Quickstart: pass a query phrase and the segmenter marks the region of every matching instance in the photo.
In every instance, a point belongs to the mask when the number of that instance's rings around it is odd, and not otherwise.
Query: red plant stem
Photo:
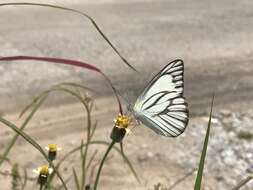
[[[123,112],[121,104],[120,99],[116,90],[110,80],[101,70],[94,66],[90,64],[75,60],[66,59],[60,58],[40,57],[30,56],[10,56],[6,57],[0,57],[0,61],[8,61],[25,60],[29,60],[42,61],[54,63],[64,64],[69,65],[76,66],[84,68],[100,73],[106,80],[110,85],[114,93],[118,103],[119,107],[119,111],[122,115],[123,113]]]

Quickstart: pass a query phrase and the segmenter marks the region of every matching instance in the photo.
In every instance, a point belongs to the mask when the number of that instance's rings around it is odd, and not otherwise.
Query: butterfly
[[[184,88],[184,62],[179,59],[173,61],[168,64],[156,75],[153,78],[145,88],[141,94],[137,99],[132,110],[133,114],[138,122],[139,121],[157,133],[164,136],[171,137],[175,137],[183,133],[188,123],[189,118],[189,114],[187,102],[183,96]]]

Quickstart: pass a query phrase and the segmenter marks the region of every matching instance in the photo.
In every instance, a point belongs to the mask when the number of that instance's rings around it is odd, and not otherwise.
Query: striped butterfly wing
[[[187,104],[183,95],[184,86],[183,79],[184,69],[184,65],[182,60],[174,60],[164,67],[151,81],[147,86],[142,93],[138,98],[135,104],[133,109],[136,119],[159,134],[166,136],[175,137],[183,133],[188,123],[188,116],[189,116]]]

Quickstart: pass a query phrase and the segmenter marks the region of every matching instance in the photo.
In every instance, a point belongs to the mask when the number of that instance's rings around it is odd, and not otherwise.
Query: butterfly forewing
[[[144,90],[137,100],[134,107],[134,114],[139,121],[153,130],[157,133],[165,136],[169,136],[174,137],[180,135],[184,131],[186,126],[188,122],[188,109],[187,104],[183,95],[183,91],[184,85],[183,80],[184,66],[182,60],[176,60],[171,62],[162,69],[151,81]]]

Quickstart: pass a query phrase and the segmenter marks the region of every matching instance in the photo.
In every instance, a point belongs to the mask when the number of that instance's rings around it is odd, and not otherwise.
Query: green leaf
[[[201,185],[203,173],[204,168],[205,160],[208,144],[210,130],[211,124],[212,112],[214,100],[214,96],[213,94],[212,100],[210,113],[209,117],[208,126],[206,133],[206,134],[203,147],[200,160],[198,168],[197,176],[195,182],[194,190],[199,190],[201,189]]]
[[[35,140],[20,129],[12,123],[5,119],[0,117],[0,122],[1,122],[21,136],[29,143],[39,151],[44,157],[47,160],[49,164],[53,169],[56,173],[59,178],[64,186],[65,190],[68,190],[66,185],[58,170],[54,165],[52,161],[49,159],[47,155],[41,147]]]
[[[44,96],[38,103],[34,105],[34,107],[32,111],[29,115],[25,120],[23,124],[21,125],[20,129],[21,131],[24,130],[24,129],[32,118],[38,109],[40,107],[47,97],[48,96]],[[0,158],[0,168],[2,164],[7,157],[11,149],[14,145],[17,139],[18,139],[19,133],[16,133],[10,142],[8,146],[5,150],[5,151],[1,157]]]

